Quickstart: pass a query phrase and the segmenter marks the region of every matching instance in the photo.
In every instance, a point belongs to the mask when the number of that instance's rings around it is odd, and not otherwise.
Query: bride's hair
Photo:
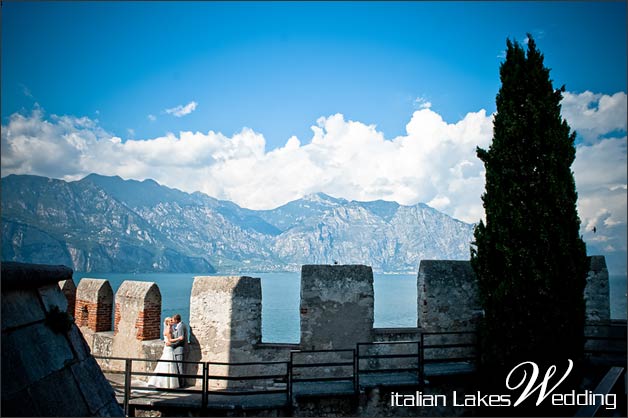
[[[164,320],[164,328],[168,326],[170,321],[171,321],[171,318],[170,317],[166,317]]]

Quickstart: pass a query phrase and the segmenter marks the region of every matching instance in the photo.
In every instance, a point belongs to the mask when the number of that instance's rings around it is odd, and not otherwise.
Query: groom
[[[187,344],[187,333],[186,326],[181,321],[181,317],[178,313],[173,316],[173,341],[170,345],[173,347],[174,359],[176,362],[177,372],[179,375],[179,386],[184,387],[186,379],[182,376],[184,373],[184,355]]]

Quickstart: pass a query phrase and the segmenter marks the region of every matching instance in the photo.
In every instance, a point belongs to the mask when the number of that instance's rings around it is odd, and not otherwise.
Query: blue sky
[[[604,254],[626,267],[627,195],[626,2],[275,2],[31,2],[2,2],[2,174],[33,174],[75,181],[92,172],[142,180],[148,178],[188,192],[200,191],[254,209],[269,209],[318,191],[352,200],[391,200],[408,205],[422,202],[470,224],[483,217],[484,166],[475,155],[476,146],[489,147],[492,136],[492,121],[507,37],[524,43],[527,33],[533,34],[556,86],[566,85],[561,114],[577,133],[576,160],[573,165],[583,235],[592,254]]]
[[[498,68],[506,37],[524,41],[526,32],[534,34],[557,85],[566,84],[569,91],[626,92],[626,3],[550,2],[517,3],[479,2],[343,2],[272,3],[164,2],[55,2],[3,3],[2,54],[2,123],[13,113],[40,104],[49,113],[96,117],[103,128],[123,138],[151,138],[169,131],[210,129],[231,135],[246,126],[264,134],[268,150],[284,144],[292,134],[303,140],[311,137],[310,127],[319,117],[341,112],[348,118],[376,125],[388,138],[403,134],[417,97],[426,98],[447,122],[456,122],[468,112],[483,109],[493,113],[495,95],[499,87]],[[194,112],[179,119],[163,111],[193,101],[198,104]]]

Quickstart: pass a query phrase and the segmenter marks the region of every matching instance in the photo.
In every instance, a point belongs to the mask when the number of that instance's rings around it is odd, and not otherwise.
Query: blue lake
[[[251,275],[261,278],[262,292],[262,341],[269,342],[298,343],[300,338],[299,309],[300,297],[300,273],[262,273]],[[416,274],[387,275],[375,273],[374,278],[375,306],[374,327],[415,327],[417,322],[417,295]],[[115,293],[124,280],[152,281],[158,283],[162,296],[162,317],[180,313],[184,322],[189,324],[189,302],[194,276],[207,274],[178,273],[116,274],[74,273],[75,284],[83,277],[100,278],[108,279]],[[611,318],[626,319],[626,276],[611,275],[610,280]]]

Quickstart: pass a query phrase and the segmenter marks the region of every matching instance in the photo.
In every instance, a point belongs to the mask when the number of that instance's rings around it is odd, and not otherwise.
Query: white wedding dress
[[[153,373],[165,373],[178,374],[176,363],[163,361],[161,360],[174,360],[173,347],[165,345],[164,348],[163,353]],[[147,385],[159,388],[179,388],[178,376],[151,376]]]

